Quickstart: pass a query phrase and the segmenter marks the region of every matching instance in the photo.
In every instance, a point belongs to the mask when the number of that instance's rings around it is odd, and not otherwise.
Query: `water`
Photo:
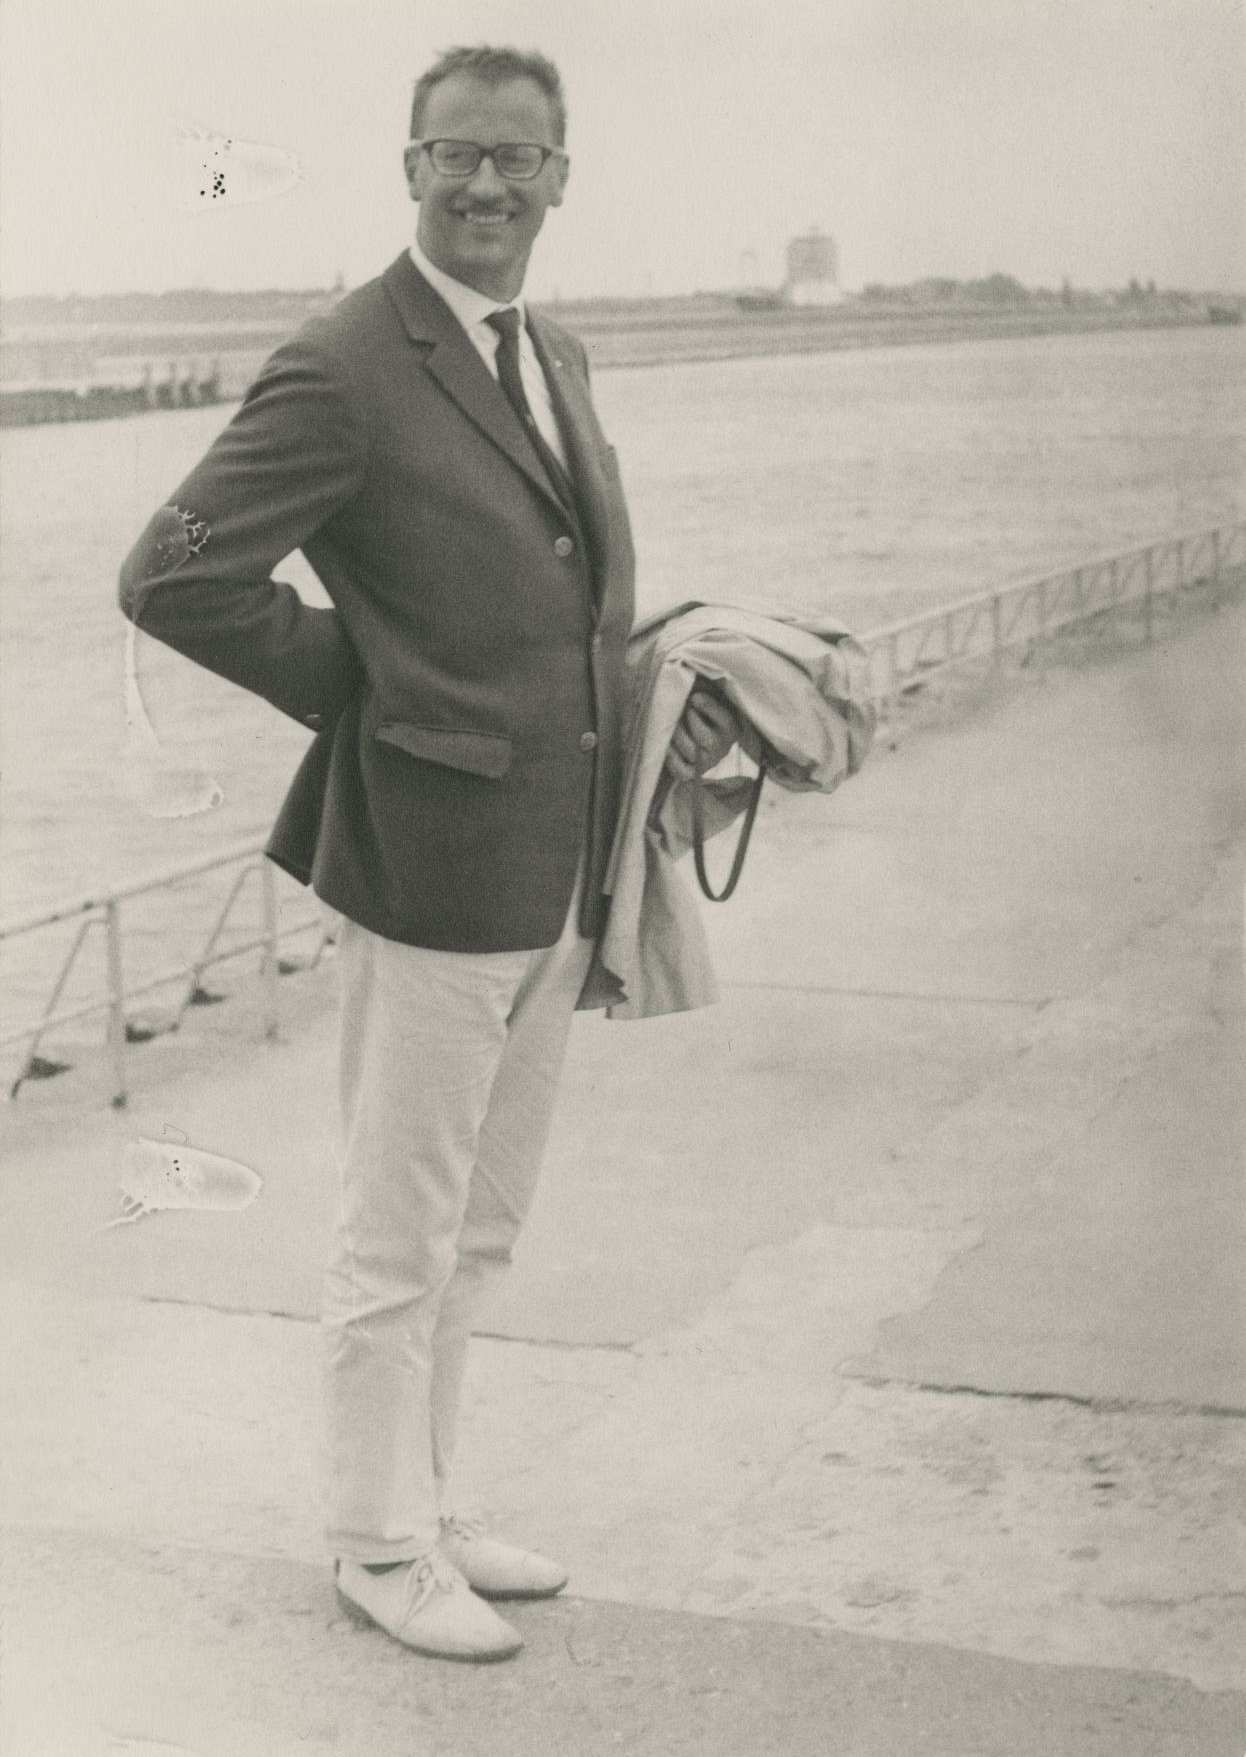
[[[784,606],[831,608],[861,630],[931,605],[1108,552],[1245,514],[1246,337],[1228,329],[1181,329],[987,341],[598,372],[594,388],[605,428],[619,448],[637,536],[642,611],[689,597],[759,597]],[[2,601],[4,774],[0,789],[0,910],[9,918],[264,834],[308,736],[296,724],[144,640],[140,657],[152,717],[171,760],[208,767],[223,785],[224,802],[210,813],[175,821],[150,819],[126,791],[123,679],[125,626],[115,606],[115,570],[139,530],[201,453],[230,411],[211,408],[94,424],[10,431],[4,438]],[[281,570],[317,598],[315,581],[296,558]]]
[[[618,437],[641,532],[644,592],[655,599],[755,589],[778,601],[833,606],[861,627],[1105,552],[1240,516],[1246,497],[1242,466],[1246,424],[1246,347],[1240,334],[1190,330],[1037,338],[843,353],[804,359],[765,359],[602,377],[596,396]]]

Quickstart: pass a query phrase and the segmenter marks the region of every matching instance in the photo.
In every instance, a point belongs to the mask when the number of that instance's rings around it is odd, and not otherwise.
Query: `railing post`
[[[1152,644],[1154,635],[1154,548],[1148,548],[1145,553],[1144,564],[1144,639],[1147,644]]]
[[[899,723],[898,719],[899,685],[899,634],[893,634],[888,641],[888,673],[887,722],[889,738],[889,746],[893,751],[899,748]]]
[[[265,1034],[268,1041],[275,1041],[278,1034],[278,926],[275,872],[271,862],[264,858],[260,865],[265,943],[263,956],[262,977],[264,992]]]
[[[952,675],[957,668],[955,653],[955,611],[950,607],[943,621],[944,655],[944,666],[935,675],[938,679],[936,700],[941,706],[947,699]]]
[[[1037,661],[1037,674],[1041,680],[1046,680],[1049,659],[1048,646],[1049,607],[1048,592],[1048,579],[1042,579],[1037,586],[1037,604],[1035,649]]]
[[[236,901],[255,865],[250,864],[243,866],[220,911],[210,934],[196,961],[187,973],[189,980],[185,996],[178,1010],[174,1029],[178,1028],[188,1008],[196,1002],[196,997],[201,993],[201,978],[213,961],[213,954]]]
[[[322,920],[315,950],[311,958],[308,968],[313,969],[317,968],[326,949],[333,939],[333,918],[326,906],[322,911]]]
[[[114,896],[105,905],[106,952],[108,975],[108,1040],[113,1072],[113,1094],[111,1102],[114,1108],[124,1108],[128,1101],[125,1061],[126,1038],[125,999],[119,903]]]

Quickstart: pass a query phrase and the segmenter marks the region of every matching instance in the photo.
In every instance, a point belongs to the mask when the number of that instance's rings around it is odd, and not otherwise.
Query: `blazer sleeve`
[[[366,471],[368,439],[360,403],[322,350],[300,336],[271,356],[235,416],[169,502],[156,512],[120,569],[121,609],[138,628],[312,727],[338,717],[359,680],[361,667],[336,610],[306,606],[291,585],[271,578],[272,569],[342,509],[358,492]]]

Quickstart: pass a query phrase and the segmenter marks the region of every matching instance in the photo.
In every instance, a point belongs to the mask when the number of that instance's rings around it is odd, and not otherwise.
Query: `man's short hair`
[[[452,75],[463,74],[493,86],[499,86],[517,79],[528,79],[537,84],[548,100],[552,112],[557,145],[564,145],[566,130],[566,106],[561,79],[555,64],[538,52],[480,45],[473,47],[455,47],[444,52],[416,82],[414,88],[409,137],[421,138],[424,114],[428,99],[434,88]]]

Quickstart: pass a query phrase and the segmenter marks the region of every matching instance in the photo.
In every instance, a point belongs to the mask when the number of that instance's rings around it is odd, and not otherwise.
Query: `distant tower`
[[[840,302],[844,296],[839,284],[838,250],[833,237],[815,230],[792,239],[787,247],[787,272],[785,291],[788,302],[794,305],[831,305]]]

